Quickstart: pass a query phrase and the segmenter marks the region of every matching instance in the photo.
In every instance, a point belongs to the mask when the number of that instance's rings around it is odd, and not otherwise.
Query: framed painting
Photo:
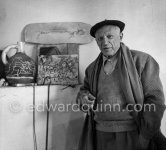
[[[73,54],[71,55],[42,55],[38,56],[38,69],[37,84],[40,85],[46,85],[50,84],[55,85],[74,85],[78,84],[78,71],[79,65],[78,56],[77,54]]]

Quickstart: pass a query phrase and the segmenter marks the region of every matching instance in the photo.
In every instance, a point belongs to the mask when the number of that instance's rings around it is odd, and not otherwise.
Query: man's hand
[[[94,100],[96,99],[90,92],[86,91],[80,91],[77,96],[77,97],[76,101],[80,108],[83,112],[88,112],[90,107],[91,108],[92,108],[94,104]]]

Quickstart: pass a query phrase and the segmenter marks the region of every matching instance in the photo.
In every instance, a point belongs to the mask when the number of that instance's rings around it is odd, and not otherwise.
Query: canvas
[[[72,55],[40,55],[38,58],[38,70],[37,81],[38,85],[59,84],[57,85],[73,85],[78,84],[78,68],[79,64],[78,57],[77,53]]]

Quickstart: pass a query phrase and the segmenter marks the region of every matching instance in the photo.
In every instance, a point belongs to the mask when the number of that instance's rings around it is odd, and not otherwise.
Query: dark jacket
[[[128,91],[132,93],[136,93],[139,97],[140,98],[135,98],[136,96],[137,95],[133,94],[133,98],[129,98],[127,94],[126,96],[126,100],[130,99],[132,100],[127,103],[144,104],[154,104],[155,106],[155,111],[142,111],[136,114],[134,118],[137,118],[137,122],[140,130],[140,134],[142,134],[146,139],[150,139],[159,131],[161,123],[161,119],[162,119],[165,108],[164,102],[165,98],[164,99],[163,89],[159,76],[159,66],[157,62],[148,54],[139,51],[131,50],[122,43],[121,44],[121,48],[123,52],[127,54],[127,60],[129,56],[133,64],[131,68],[130,67],[130,59],[129,62],[129,66],[127,66],[127,70],[130,72],[130,76],[128,80],[123,76],[124,71],[120,70],[119,69],[119,73],[122,73],[121,77],[122,77],[121,81],[123,82],[122,85],[124,92],[124,93],[128,93]],[[99,73],[101,68],[102,60],[102,54],[100,53],[97,59],[88,66],[85,72],[85,76],[84,83],[80,90],[83,91],[88,91],[92,93],[95,97],[97,94],[97,86]],[[128,85],[131,80],[137,84],[139,84],[137,85],[133,84],[136,87],[129,87]],[[135,81],[135,78],[131,79],[136,73],[138,76],[138,81]],[[124,65],[125,66],[128,62],[124,60],[120,65]],[[123,69],[125,67],[121,66],[117,68],[119,68]],[[121,55],[119,59],[123,59]],[[138,95],[137,92],[141,92]],[[139,86],[139,88],[138,89],[136,88]],[[131,90],[127,89],[131,88]],[[123,64],[126,63],[125,65]],[[135,69],[136,71],[133,70]]]

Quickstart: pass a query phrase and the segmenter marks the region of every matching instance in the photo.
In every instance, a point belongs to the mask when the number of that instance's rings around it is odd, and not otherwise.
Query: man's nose
[[[105,36],[103,39],[103,44],[106,45],[108,44],[108,40]]]

